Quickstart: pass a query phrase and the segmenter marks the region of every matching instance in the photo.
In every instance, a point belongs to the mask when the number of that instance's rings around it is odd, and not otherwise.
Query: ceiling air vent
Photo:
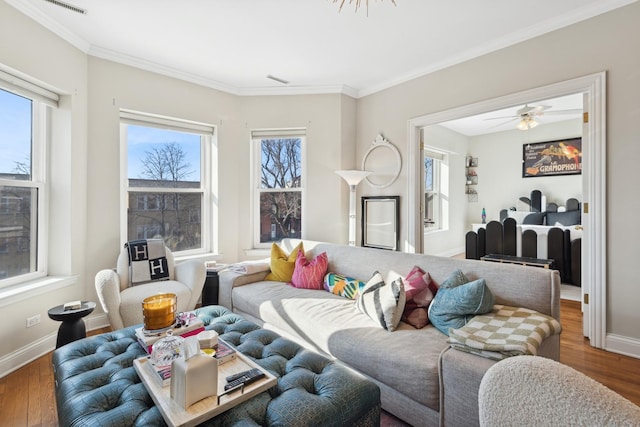
[[[269,79],[273,80],[280,83],[285,84],[285,85],[290,83],[290,82],[281,78],[273,76],[274,75],[267,75],[266,77]]]
[[[72,11],[78,13],[83,14],[87,14],[87,11],[83,9],[73,5],[57,0],[45,0],[45,1],[58,6]]]

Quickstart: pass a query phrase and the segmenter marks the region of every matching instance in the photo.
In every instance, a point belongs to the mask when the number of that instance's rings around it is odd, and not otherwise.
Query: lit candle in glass
[[[165,293],[152,296],[144,299],[142,303],[145,330],[157,330],[170,327],[174,324],[177,306],[177,295],[170,293]]]

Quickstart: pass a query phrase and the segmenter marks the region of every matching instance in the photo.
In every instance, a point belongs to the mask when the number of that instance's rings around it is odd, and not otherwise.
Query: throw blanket
[[[519,308],[500,305],[495,305],[490,313],[473,317],[464,327],[457,329],[450,329],[450,335],[449,342],[453,348],[495,360],[500,360],[511,356],[522,355],[537,355],[537,351],[544,338],[561,333],[561,326],[558,321],[551,317],[526,308]]]
[[[158,280],[169,280],[169,272],[164,243],[163,239],[149,239],[143,240],[132,241],[125,243],[125,248],[127,249],[129,258],[129,277],[131,286]]]
[[[229,265],[228,268],[231,271],[243,274],[252,274],[254,273],[270,271],[270,258],[265,260],[245,261]]]

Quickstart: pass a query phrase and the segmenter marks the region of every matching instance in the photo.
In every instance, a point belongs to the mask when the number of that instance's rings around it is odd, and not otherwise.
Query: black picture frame
[[[400,196],[361,196],[362,210],[362,220],[361,224],[362,246],[367,247],[391,250],[395,251],[399,250],[399,226]]]
[[[523,144],[522,173],[522,178],[555,176],[568,175],[580,175],[582,170],[582,137],[576,137],[567,139]]]

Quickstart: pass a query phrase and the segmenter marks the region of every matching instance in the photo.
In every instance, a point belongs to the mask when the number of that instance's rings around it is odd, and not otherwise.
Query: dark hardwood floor
[[[590,347],[587,339],[582,336],[582,316],[579,302],[561,300],[561,321],[563,328],[561,339],[561,362],[572,367],[607,386],[636,404],[640,406],[640,359],[619,355]],[[14,427],[25,426],[57,426],[57,420],[50,352],[27,365],[0,379],[0,426]],[[384,413],[382,426],[401,426],[405,424]],[[104,332],[106,328],[88,333],[91,335]]]

